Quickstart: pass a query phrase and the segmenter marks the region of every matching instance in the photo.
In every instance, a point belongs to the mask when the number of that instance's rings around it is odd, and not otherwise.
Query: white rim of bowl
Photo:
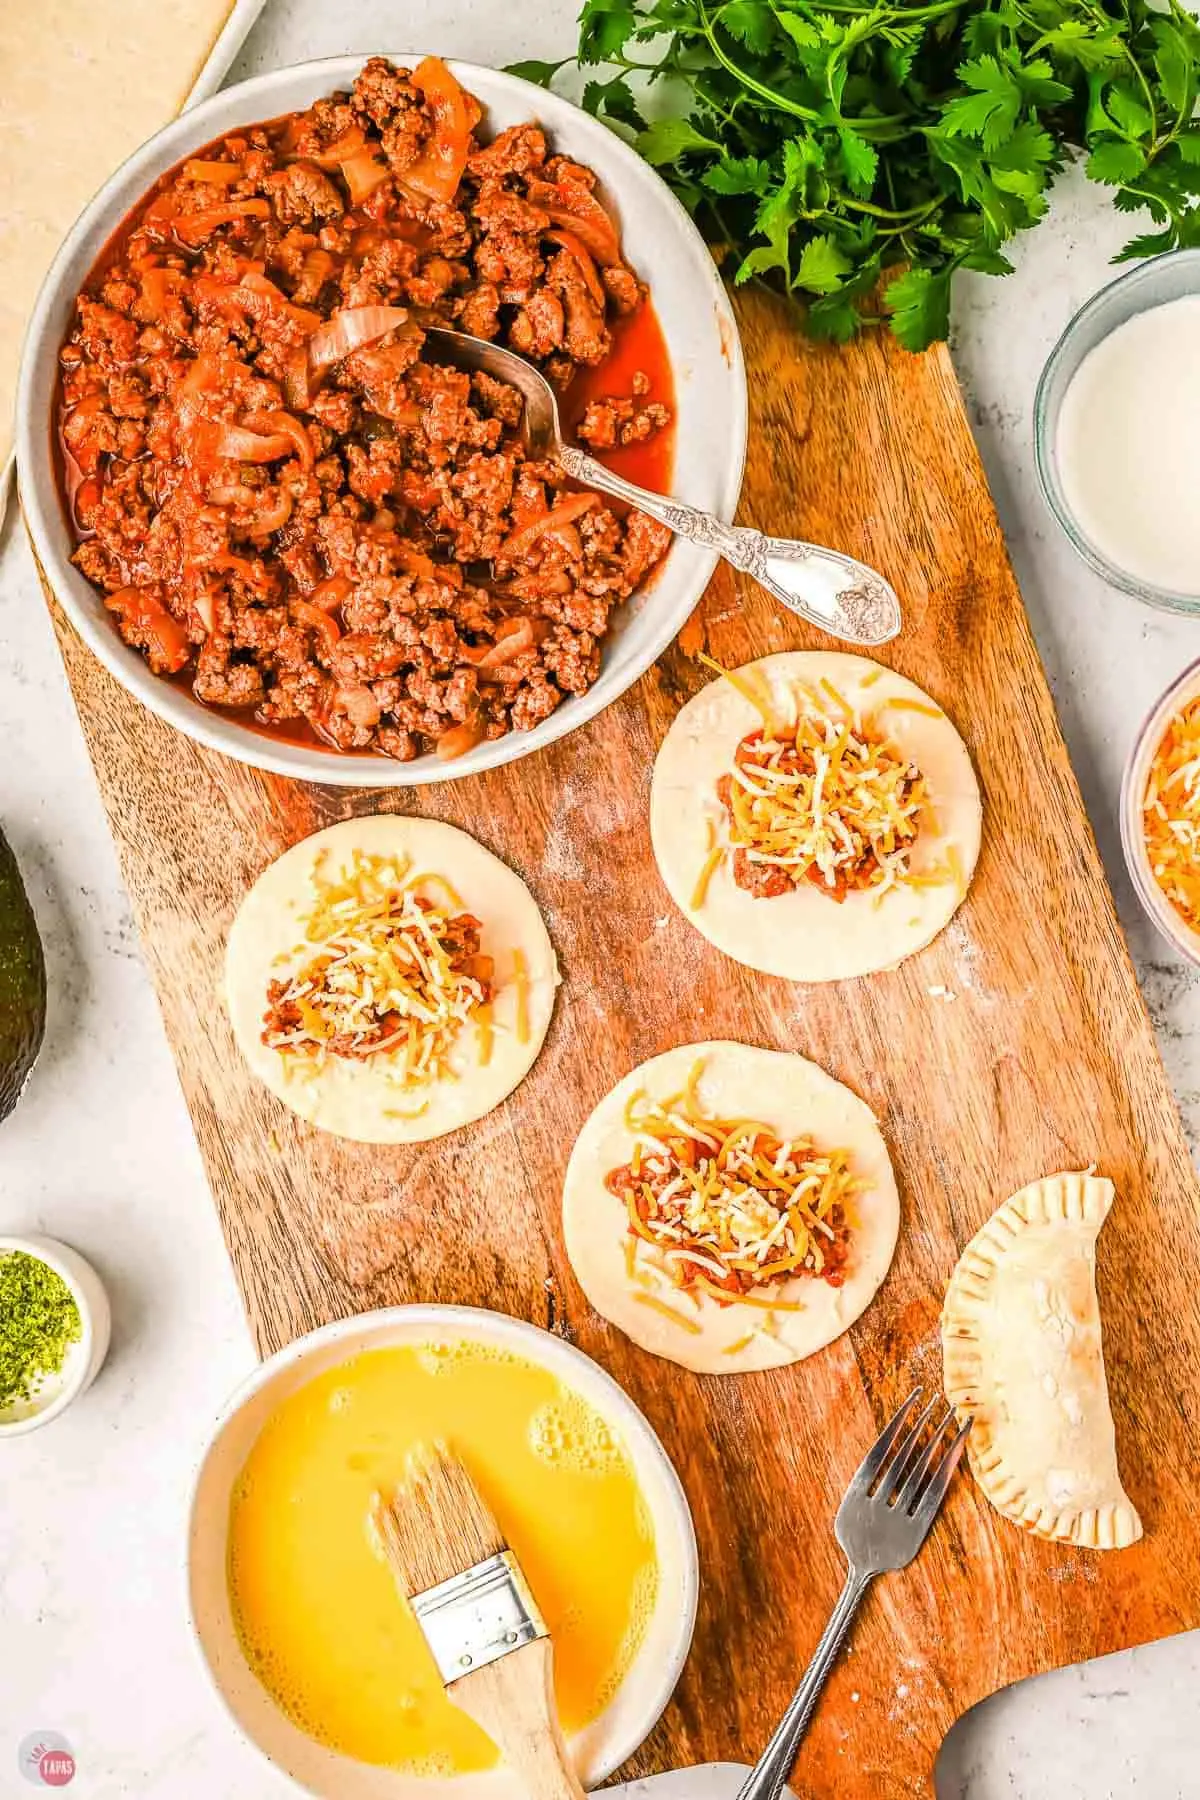
[[[302,1792],[314,1792],[277,1764],[244,1730],[214,1673],[196,1624],[191,1595],[192,1545],[196,1529],[200,1484],[214,1443],[245,1405],[279,1373],[304,1360],[311,1353],[377,1325],[401,1324],[444,1331],[462,1323],[482,1324],[500,1340],[511,1339],[526,1349],[528,1359],[552,1370],[570,1384],[570,1372],[581,1365],[611,1403],[614,1415],[644,1438],[647,1453],[655,1458],[662,1476],[673,1528],[677,1532],[683,1560],[683,1590],[680,1623],[663,1676],[647,1702],[636,1736],[617,1741],[597,1772],[593,1787],[606,1780],[640,1748],[662,1717],[684,1670],[692,1646],[699,1598],[699,1552],[690,1507],[675,1467],[650,1422],[623,1387],[592,1358],[566,1340],[526,1320],[487,1309],[435,1303],[414,1303],[348,1316],[302,1336],[267,1358],[239,1385],[222,1410],[194,1472],[188,1499],[184,1566],[187,1591],[187,1614],[194,1646],[210,1688],[239,1737],[250,1745],[258,1756]]]
[[[19,1436],[44,1426],[63,1413],[88,1385],[96,1372],[92,1367],[97,1338],[93,1307],[63,1252],[85,1264],[99,1285],[99,1277],[79,1252],[53,1238],[35,1234],[24,1235],[0,1234],[0,1256],[10,1252],[23,1252],[51,1268],[68,1287],[76,1303],[81,1321],[81,1335],[71,1378],[45,1407],[12,1421],[0,1421],[0,1438]]]
[[[75,603],[69,591],[74,572],[55,542],[63,527],[57,477],[52,467],[48,485],[58,517],[50,518],[33,483],[20,493],[21,505],[37,555],[74,630],[125,691],[187,737],[248,766],[318,785],[371,788],[408,788],[452,781],[505,765],[552,744],[620,699],[663,654],[699,603],[721,556],[715,551],[698,551],[693,597],[671,609],[653,635],[644,661],[615,692],[596,698],[597,683],[581,696],[570,696],[531,733],[510,732],[489,746],[490,758],[482,767],[471,765],[471,755],[444,764],[429,756],[406,764],[387,757],[319,751],[330,767],[304,771],[267,735],[243,726],[226,737],[209,727],[203,706],[147,670],[139,681],[117,633]],[[370,53],[311,59],[228,86],[192,107],[147,140],[106,181],[64,237],[41,287],[24,336],[16,402],[16,452],[18,483],[23,469],[50,458],[53,423],[39,414],[33,399],[35,349],[46,335],[48,314],[58,297],[60,274],[130,171],[196,136],[196,129],[234,97],[258,100],[299,78],[328,76],[331,87],[362,67]],[[607,133],[614,157],[640,180],[651,178],[687,236],[701,249],[710,299],[726,328],[721,337],[732,385],[733,429],[716,512],[726,523],[734,517],[743,482],[748,437],[748,391],[740,338],[728,294],[689,214],[655,170],[614,133]],[[468,88],[473,77],[497,77],[530,94],[532,108],[551,121],[560,109],[596,124],[580,107],[519,77],[459,59],[448,59],[447,66]],[[412,67],[425,51],[379,51],[398,64]],[[163,164],[168,169],[187,152],[181,148]],[[274,117],[268,106],[257,117]]]
[[[1039,487],[1045,505],[1078,557],[1110,586],[1160,610],[1189,616],[1200,612],[1200,588],[1193,594],[1145,582],[1112,562],[1087,536],[1069,504],[1061,479],[1056,448],[1048,430],[1046,416],[1051,385],[1072,350],[1077,331],[1110,303],[1115,293],[1153,283],[1155,271],[1168,261],[1177,266],[1182,262],[1198,265],[1196,293],[1200,295],[1200,248],[1184,248],[1142,261],[1099,289],[1071,316],[1046,360],[1038,380],[1034,403],[1034,458]],[[1167,302],[1149,299],[1139,313]]]

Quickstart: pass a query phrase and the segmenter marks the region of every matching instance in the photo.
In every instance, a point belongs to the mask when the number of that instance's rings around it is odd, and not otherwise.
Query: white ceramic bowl
[[[319,1374],[364,1351],[396,1345],[463,1339],[504,1348],[551,1371],[598,1410],[630,1452],[655,1527],[659,1574],[658,1597],[641,1647],[611,1704],[573,1745],[584,1785],[593,1787],[632,1755],[656,1723],[678,1680],[690,1647],[697,1603],[698,1565],[693,1525],[682,1487],[655,1433],[624,1391],[588,1357],[543,1329],[495,1312],[449,1306],[417,1305],[376,1311],[341,1321],[300,1339],[264,1363],[232,1399],[200,1467],[192,1498],[188,1552],[190,1604],[194,1632],[211,1679],[233,1720],[256,1747],[308,1791],[329,1800],[392,1800],[426,1793],[430,1800],[452,1800],[457,1783],[407,1776],[359,1762],[322,1747],[292,1724],[251,1671],[236,1636],[227,1583],[228,1524],[233,1486],[263,1425],[282,1400]],[[500,1772],[470,1779],[472,1800],[482,1792],[510,1800],[514,1791],[510,1778]]]
[[[142,656],[122,643],[96,591],[69,562],[72,544],[59,497],[52,455],[52,411],[59,349],[69,327],[75,296],[108,239],[157,178],[183,158],[231,130],[305,107],[318,97],[351,85],[365,56],[307,62],[223,90],[156,135],[105,184],[64,241],[39,297],[26,338],[17,401],[17,459],[23,508],[39,557],[72,624],[113,675],[152,710],[188,735],[247,763],[300,779],[347,785],[400,787],[454,779],[513,760],[552,742],[595,715],[627,689],[670,643],[699,599],[717,562],[715,553],[676,541],[648,590],[622,608],[605,643],[601,675],[586,695],[570,697],[537,728],[485,743],[449,765],[430,756],[405,764],[380,755],[325,752],[268,737],[195,702],[188,693],[151,674]],[[649,284],[673,366],[677,404],[674,492],[728,520],[736,508],[746,451],[746,393],[744,369],[732,311],[707,249],[686,213],[652,169],[608,129],[562,99],[504,73],[455,62],[454,74],[484,103],[491,132],[533,117],[545,125],[554,145],[596,170],[606,202],[617,215],[628,262]],[[411,67],[420,57],[394,53],[392,60]]]
[[[95,1269],[81,1254],[52,1237],[37,1235],[0,1235],[0,1253],[23,1252],[50,1266],[70,1288],[78,1307],[82,1326],[80,1339],[69,1349],[60,1373],[44,1381],[28,1400],[15,1402],[0,1412],[0,1440],[21,1435],[44,1426],[57,1417],[92,1384],[104,1360],[110,1340],[110,1308],[106,1292]]]

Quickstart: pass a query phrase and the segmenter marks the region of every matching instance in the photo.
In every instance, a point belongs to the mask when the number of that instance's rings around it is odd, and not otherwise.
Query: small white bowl
[[[524,757],[590,719],[627,690],[667,647],[696,606],[718,561],[717,553],[676,539],[650,584],[618,610],[603,646],[600,677],[586,694],[569,697],[532,732],[513,731],[447,764],[431,754],[405,764],[379,754],[325,752],[264,734],[204,706],[175,684],[153,675],[141,654],[123,644],[98,593],[69,560],[74,546],[62,508],[53,451],[58,356],[80,287],[116,229],[158,179],[178,162],[232,130],[306,107],[316,98],[351,86],[366,55],[304,63],[240,83],[199,104],[147,142],[103,186],[66,238],[45,280],[26,334],[17,399],[16,447],[22,507],[38,556],[72,625],[114,677],[160,717],[201,743],[256,767],[298,779],[347,786],[404,787],[456,779]],[[544,125],[555,147],[592,168],[617,219],[629,263],[649,285],[672,365],[676,402],[674,494],[729,521],[741,487],[748,424],[745,372],[732,308],[704,242],[683,208],[654,170],[609,129],[564,100],[506,73],[452,61],[454,75],[485,105],[488,132],[535,118]],[[393,62],[411,68],[419,56],[392,52]]]
[[[191,1501],[188,1550],[190,1608],[194,1634],[211,1681],[234,1723],[272,1763],[321,1800],[453,1800],[457,1782],[420,1778],[360,1762],[318,1744],[289,1720],[249,1666],[237,1638],[227,1580],[228,1531],[233,1487],[264,1424],[283,1399],[324,1371],[370,1349],[456,1338],[506,1349],[554,1373],[609,1421],[629,1452],[655,1527],[659,1593],[641,1647],[608,1708],[572,1742],[583,1785],[598,1785],[634,1753],[655,1725],[672,1694],[691,1646],[698,1592],[698,1556],[690,1511],[678,1478],[651,1426],[618,1384],[584,1354],[541,1328],[493,1311],[438,1305],[415,1305],[374,1311],[332,1324],[295,1342],[265,1362],[232,1398],[201,1464]],[[512,1800],[513,1778],[499,1770],[469,1778],[471,1800]]]
[[[70,1347],[61,1370],[41,1383],[31,1397],[0,1410],[0,1439],[18,1436],[50,1423],[91,1385],[105,1359],[109,1343],[111,1316],[106,1290],[94,1268],[81,1254],[52,1237],[37,1235],[0,1235],[0,1256],[9,1252],[23,1252],[52,1268],[70,1288],[79,1310],[82,1331],[79,1340]]]
[[[1192,928],[1167,897],[1153,874],[1146,845],[1143,821],[1143,803],[1151,766],[1170,720],[1200,695],[1200,660],[1189,665],[1168,687],[1146,717],[1138,733],[1124,771],[1119,810],[1122,846],[1130,877],[1143,908],[1163,937],[1191,963],[1200,967],[1200,934]]]

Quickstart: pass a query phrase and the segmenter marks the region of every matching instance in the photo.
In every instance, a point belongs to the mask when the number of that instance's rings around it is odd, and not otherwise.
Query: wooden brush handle
[[[447,1697],[482,1728],[501,1751],[506,1763],[522,1783],[530,1800],[581,1800],[584,1792],[572,1765],[559,1722],[553,1687],[552,1642],[544,1636],[454,1682],[446,1689]]]

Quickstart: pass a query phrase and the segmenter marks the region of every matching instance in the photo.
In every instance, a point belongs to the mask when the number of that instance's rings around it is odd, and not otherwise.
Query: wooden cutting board
[[[1200,1624],[1200,1544],[1193,1524],[1200,1451],[1200,1219],[1196,1182],[945,350],[912,358],[878,332],[842,352],[808,346],[773,303],[755,296],[741,308],[753,417],[743,516],[754,523],[841,546],[888,573],[903,595],[907,629],[884,657],[943,702],[967,739],[984,788],[985,840],[976,882],[956,922],[896,973],[811,989],[748,972],[709,947],[671,906],[650,855],[646,802],[653,755],[679,705],[710,677],[690,654],[702,646],[726,664],[818,642],[749,583],[722,571],[676,646],[623,701],[552,749],[492,774],[406,794],[349,793],[260,775],[186,742],[128,699],[57,618],[65,658],[247,1312],[262,1353],[345,1313],[397,1302],[438,1300],[495,1306],[570,1336],[622,1381],[660,1432],[690,1498],[702,1550],[702,1594],[693,1654],[672,1706],[628,1773],[758,1754],[820,1632],[843,1576],[830,1525],[837,1498],[876,1430],[914,1381],[940,1382],[937,1313],[958,1250],[1002,1198],[1035,1176],[1096,1163],[1120,1196],[1100,1242],[1100,1286],[1122,1468],[1148,1533],[1124,1554],[1092,1555],[1031,1540],[992,1513],[965,1478],[917,1564],[877,1584],[817,1718],[796,1775],[797,1792],[849,1800],[932,1794],[934,1757],[950,1724],[976,1700],[1021,1677]],[[856,1329],[803,1366],[754,1376],[698,1378],[638,1350],[588,1311],[562,1251],[558,1196],[569,1149],[592,1105],[634,1064],[675,1044],[729,1036],[813,1057],[874,1106],[894,1153],[905,1214],[891,1278]],[[545,911],[566,976],[547,1046],[514,1099],[479,1125],[427,1146],[392,1150],[353,1146],[300,1124],[245,1074],[218,1001],[224,935],[246,887],[285,846],[338,818],[377,807],[416,811],[466,827],[523,874]]]

